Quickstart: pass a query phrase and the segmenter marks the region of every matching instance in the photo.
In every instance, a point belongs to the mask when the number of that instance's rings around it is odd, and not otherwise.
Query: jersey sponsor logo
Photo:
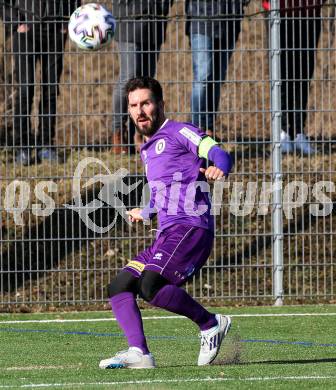
[[[126,264],[126,267],[128,267],[132,268],[141,273],[144,270],[145,264],[142,263],[138,261],[134,260]]]
[[[155,150],[156,154],[160,154],[164,151],[165,147],[165,140],[163,139],[159,139],[161,140],[158,140],[155,146]]]
[[[202,139],[202,137],[197,134],[190,129],[185,127],[178,131],[184,136],[184,137],[191,141],[194,145],[199,146],[200,143]]]

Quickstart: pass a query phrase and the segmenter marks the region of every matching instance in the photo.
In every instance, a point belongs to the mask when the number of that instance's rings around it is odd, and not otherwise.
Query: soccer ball
[[[80,49],[89,50],[97,50],[109,43],[112,39],[115,31],[116,21],[110,12],[102,5],[95,3],[89,3],[77,8],[71,15],[68,26],[69,37]]]

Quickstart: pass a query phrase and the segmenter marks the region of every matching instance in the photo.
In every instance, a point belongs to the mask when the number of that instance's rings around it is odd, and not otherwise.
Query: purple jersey
[[[209,213],[211,207],[209,193],[210,189],[204,175],[200,172],[200,168],[205,166],[205,159],[198,157],[198,147],[202,139],[206,134],[192,124],[166,120],[159,130],[141,147],[141,157],[145,165],[147,177],[151,191],[150,205],[151,211],[155,209],[158,213],[159,228],[163,230],[176,223],[189,225],[214,230],[213,216]],[[149,215],[147,207],[143,212],[145,219]]]

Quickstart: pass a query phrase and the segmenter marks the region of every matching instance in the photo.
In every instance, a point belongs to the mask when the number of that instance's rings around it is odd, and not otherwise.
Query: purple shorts
[[[143,270],[149,270],[157,272],[167,279],[171,284],[178,285],[185,283],[187,279],[194,275],[206,262],[212,250],[214,235],[210,230],[193,226],[177,224],[170,227],[159,233],[153,244],[142,252],[126,265],[124,269],[139,277]]]

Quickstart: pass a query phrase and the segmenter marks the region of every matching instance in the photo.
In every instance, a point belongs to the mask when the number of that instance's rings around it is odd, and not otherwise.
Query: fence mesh
[[[213,303],[224,300],[244,302],[273,301],[272,165],[270,51],[270,33],[271,15],[258,0],[220,2],[224,8],[216,15],[193,17],[194,27],[210,19],[210,45],[201,52],[195,31],[194,37],[186,35],[187,2],[176,0],[172,2],[144,0],[132,3],[142,6],[140,15],[116,13],[117,5],[133,2],[103,1],[125,32],[99,51],[81,51],[67,38],[67,21],[79,2],[48,1],[51,13],[62,12],[57,8],[63,3],[63,14],[56,19],[48,16],[48,9],[38,18],[38,8],[24,14],[30,17],[31,32],[17,32],[22,20],[17,20],[18,4],[38,2],[0,2],[3,18],[0,31],[0,151],[1,176],[0,199],[1,222],[0,237],[0,305],[5,310],[23,305],[51,305],[103,304],[106,300],[105,286],[127,262],[152,242],[156,224],[129,226],[107,199],[99,201],[105,184],[102,178],[124,169],[125,192],[118,195],[127,208],[140,206],[145,175],[134,137],[134,131],[118,102],[121,79],[136,64],[135,49],[141,54],[139,74],[153,73],[163,86],[166,114],[169,119],[197,122],[231,153],[235,161],[233,173],[220,191],[212,194],[220,209],[216,219],[215,245],[208,262],[185,287],[194,297]],[[282,164],[283,176],[283,220],[284,298],[288,301],[334,301],[335,263],[333,257],[335,234],[335,214],[331,211],[335,200],[335,102],[336,66],[335,43],[335,3],[326,1],[321,9],[281,11],[282,44],[288,47],[282,50],[281,93],[283,136],[291,136],[291,141],[283,144]],[[205,67],[209,53],[214,59],[209,68],[218,78],[194,81],[198,71],[193,64],[197,55],[205,56],[201,62]],[[146,28],[137,45],[132,25],[156,25],[154,37],[163,41],[161,47],[151,41]],[[204,88],[207,103],[201,108],[200,98],[192,91]],[[218,1],[199,1],[197,7],[216,6]],[[153,3],[158,14],[144,12]],[[166,18],[162,13],[164,3],[168,3]],[[30,164],[25,164],[23,152],[28,154]],[[138,181],[142,182],[136,189],[128,191]],[[303,148],[311,148],[310,154],[304,154]],[[191,51],[192,38],[196,49]],[[306,139],[296,138],[304,134]]]

